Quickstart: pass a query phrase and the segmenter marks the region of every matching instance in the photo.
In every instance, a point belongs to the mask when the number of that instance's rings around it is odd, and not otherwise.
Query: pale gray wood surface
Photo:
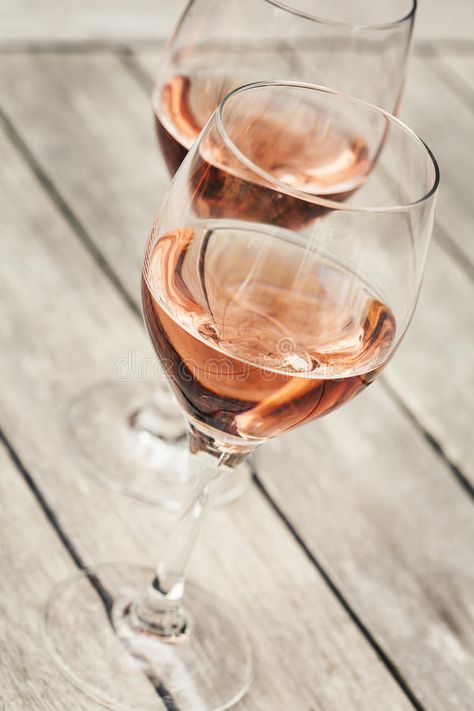
[[[432,247],[421,305],[406,340],[384,377],[395,399],[378,384],[337,414],[270,445],[257,467],[264,489],[300,536],[307,556],[256,486],[235,504],[214,512],[193,564],[193,578],[214,589],[238,608],[251,632],[256,656],[255,683],[239,707],[251,711],[299,709],[369,710],[413,708],[470,711],[474,708],[473,503],[455,476],[474,478],[472,424],[474,296],[472,282],[472,98],[473,66],[464,44],[462,58],[451,42],[449,57],[437,43],[437,55],[427,45],[413,63],[402,113],[439,154],[443,175],[436,245]],[[112,281],[119,280],[132,300],[137,300],[139,267],[146,232],[168,180],[157,154],[148,97],[122,59],[104,50],[94,54],[79,46],[77,54],[9,52],[0,64],[3,91],[0,103],[13,127],[13,142],[0,135],[2,186],[0,193],[2,285],[0,370],[4,384],[0,406],[0,423],[86,564],[114,558],[153,563],[170,520],[159,512],[104,493],[85,474],[64,436],[64,412],[70,397],[88,385],[112,375],[114,362],[134,347],[139,358],[151,355],[139,322]],[[0,663],[0,708],[97,708],[57,675],[46,658],[34,669],[35,644],[32,635],[40,621],[42,606],[54,583],[74,568],[19,475],[0,450],[3,515],[0,519],[0,554],[14,570],[14,597],[7,580],[0,587],[0,638],[10,646]],[[0,35],[4,47],[19,42],[103,41],[128,44],[168,34],[179,4],[141,0],[127,13],[124,3],[106,3],[64,3],[3,1]],[[417,33],[420,38],[472,39],[471,0],[442,4],[421,0]],[[411,701],[373,649],[377,643],[411,689]],[[158,58],[152,42],[151,51],[138,57],[153,74]],[[368,632],[366,640],[341,604],[343,599]],[[34,578],[27,564],[39,547]],[[17,626],[21,605],[26,613],[25,626]],[[32,683],[20,694],[20,680],[26,676]],[[82,237],[82,242],[64,218],[65,212]],[[441,446],[454,468],[435,452]],[[324,583],[317,565],[334,586]],[[153,23],[158,5],[161,25]],[[430,446],[422,430],[438,444]],[[148,693],[137,681],[137,694]]]
[[[452,52],[437,53],[437,67],[443,77],[450,86],[451,90],[457,93],[461,101],[463,101],[472,112],[474,105],[474,42],[470,53],[459,55]],[[436,50],[436,44],[432,48]]]
[[[174,27],[188,0],[112,0],[69,0],[65,2],[61,0],[0,0],[0,39],[7,45],[16,41],[54,41],[59,42],[82,41],[120,41],[124,38],[129,39],[150,39],[167,37]]]
[[[415,30],[415,38],[419,40],[427,40],[432,41],[443,40],[472,41],[474,37],[474,5],[471,0],[451,0],[447,2],[443,0],[418,0],[418,6]]]
[[[474,484],[474,442],[472,437],[474,414],[474,284],[459,265],[452,260],[447,252],[434,241],[431,248],[419,306],[404,342],[383,377],[397,395],[416,417],[421,425],[440,445],[453,464]]]
[[[46,653],[42,633],[43,614],[46,601],[54,585],[77,572],[76,568],[29,489],[20,475],[4,446],[0,441],[0,499],[2,503],[0,559],[0,565],[5,574],[0,575],[0,646],[1,652],[0,675],[0,709],[7,711],[20,711],[27,709],[62,711],[67,708],[79,711],[95,711],[102,708],[88,699],[63,678],[52,664]]]
[[[169,35],[188,0],[136,0],[132,3],[122,0],[70,0],[66,3],[62,0],[0,0],[0,39],[8,41],[16,40],[27,41],[109,40],[162,38]],[[418,0],[418,13],[416,27],[416,37],[421,40],[472,40],[474,35],[474,7],[471,0]],[[261,3],[266,0],[254,0]]]
[[[466,142],[474,133],[474,114],[453,89],[451,83],[439,76],[437,70],[439,63],[436,57],[413,57],[401,111],[401,116],[430,146],[435,152],[441,168],[442,181],[439,196],[438,222],[454,244],[460,255],[460,261],[467,262],[466,269],[470,269],[470,273],[474,275],[474,242],[472,238],[471,226],[474,219],[474,208],[471,192],[468,187],[474,179],[474,166],[471,152],[466,149]]]
[[[256,455],[256,468],[265,486],[314,554],[361,617],[397,664],[419,699],[430,709],[441,711],[448,709],[471,709],[474,696],[474,609],[471,602],[474,585],[473,545],[474,521],[471,501],[462,492],[428,445],[423,446],[417,433],[403,417],[380,387],[375,386],[369,392],[329,417],[272,443]]]
[[[154,137],[153,119],[149,100],[120,60],[111,54],[64,55],[46,54],[35,56],[21,54],[4,56],[0,65],[0,76],[5,89],[3,108],[38,160],[72,208],[102,254],[133,298],[139,300],[139,278],[145,239],[169,180],[161,162]],[[43,102],[47,94],[49,103]]]
[[[165,525],[158,511],[109,496],[94,486],[79,466],[76,455],[64,437],[64,411],[71,396],[91,382],[110,376],[113,361],[132,346],[140,357],[149,353],[142,327],[107,281],[53,205],[14,147],[2,135],[0,150],[5,179],[0,205],[6,238],[0,242],[1,262],[10,265],[2,285],[4,301],[9,303],[8,318],[1,320],[0,369],[8,385],[0,406],[0,418],[6,433],[57,514],[58,520],[87,564],[108,559],[123,559],[153,563]],[[352,709],[409,709],[410,704],[385,667],[257,489],[253,487],[238,503],[213,512],[193,563],[193,578],[221,595],[239,609],[255,650],[255,676],[251,690],[240,705],[250,711],[268,708],[285,711],[289,708]]]

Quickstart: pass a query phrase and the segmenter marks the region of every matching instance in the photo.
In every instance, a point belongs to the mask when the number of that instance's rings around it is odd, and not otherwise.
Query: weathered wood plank
[[[1,652],[0,675],[0,708],[9,711],[23,711],[30,708],[39,711],[63,711],[70,708],[79,711],[97,711],[103,707],[87,699],[63,678],[44,649],[42,635],[43,614],[46,601],[55,585],[67,577],[77,573],[77,569],[12,461],[4,446],[0,442],[0,499],[2,503],[2,515],[0,521],[0,566],[4,573],[0,578],[0,646]],[[114,683],[121,684],[126,680],[118,678]]]
[[[404,342],[383,376],[427,431],[435,438],[449,458],[474,485],[474,442],[472,436],[472,423],[474,419],[474,404],[472,394],[474,390],[474,285],[459,266],[455,264],[440,246],[434,241],[431,249],[420,302],[412,324]]]
[[[269,445],[257,455],[256,466],[265,486],[341,590],[346,591],[351,604],[362,619],[369,621],[375,637],[381,640],[418,697],[432,711],[470,711],[474,694],[474,608],[471,601],[474,584],[474,521],[472,503],[445,471],[430,447],[421,445],[417,435],[381,388],[376,386],[337,413]]]
[[[60,0],[2,0],[1,6],[0,41],[7,42],[12,40],[33,41],[70,41],[98,39],[103,40],[166,38],[174,27],[188,0],[137,0],[133,3],[122,0],[115,0],[113,5],[105,0],[71,0],[66,4]],[[442,0],[419,2],[415,36],[421,40],[431,39],[472,40],[474,31],[474,12],[471,0],[452,0],[449,4]]]
[[[468,262],[474,265],[474,244],[471,227],[474,219],[474,206],[470,187],[474,180],[474,167],[470,151],[466,149],[466,143],[474,133],[474,115],[452,90],[448,82],[443,81],[430,67],[431,60],[424,57],[413,57],[411,64],[401,113],[401,117],[426,141],[435,154],[440,164],[442,178],[438,207],[438,222]]]
[[[2,0],[0,4],[0,42],[7,44],[13,41],[58,41],[62,42],[103,40],[108,41],[119,41],[123,39],[141,39],[166,38],[173,29],[182,11],[187,4],[187,0],[136,0],[132,3],[127,0],[114,0],[113,4],[106,0],[68,0],[67,4],[60,0]]]
[[[5,87],[4,108],[64,197],[72,205],[82,224],[92,236],[98,249],[102,253],[131,295],[138,300],[140,271],[144,241],[169,180],[161,163],[153,137],[153,118],[145,96],[121,62],[112,55],[88,55],[60,56],[51,54],[38,56],[5,56],[0,64],[0,75]]]
[[[449,53],[438,54],[437,59],[432,60],[433,65],[436,62],[441,69],[448,83],[450,83],[451,88],[457,90],[460,97],[472,111],[474,104],[474,42],[473,44],[472,53],[460,55]],[[459,79],[455,87],[449,82],[453,75]],[[449,75],[449,71],[454,74]],[[436,49],[435,44],[433,49]]]
[[[0,367],[5,387],[0,406],[0,421],[31,472],[47,495],[58,517],[86,563],[108,559],[153,560],[157,543],[163,536],[165,523],[157,510],[108,496],[96,488],[82,471],[74,453],[63,438],[64,412],[70,396],[90,383],[110,375],[115,358],[135,347],[138,359],[150,355],[142,326],[122,301],[54,207],[13,146],[1,136],[0,151],[4,188],[0,196],[5,236],[0,242],[0,262],[10,265],[2,283],[2,305],[8,304],[8,317],[0,319]],[[213,512],[194,562],[194,578],[237,605],[252,638],[256,656],[255,680],[240,708],[250,711],[265,708],[286,711],[290,708],[350,709],[407,709],[411,707],[404,694],[256,488],[252,487],[246,496],[234,505]],[[83,129],[92,132],[95,122]]]
[[[417,16],[415,28],[415,38],[422,40],[465,40],[472,41],[474,34],[474,7],[471,0],[453,0],[447,4],[444,0],[419,0],[418,5]]]

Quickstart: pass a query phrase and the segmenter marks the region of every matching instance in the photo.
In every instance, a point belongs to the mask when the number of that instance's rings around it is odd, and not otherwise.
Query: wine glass
[[[327,88],[295,82],[260,82],[236,89],[223,100],[194,143],[172,182],[146,244],[141,295],[145,320],[154,349],[172,385],[187,422],[191,468],[195,486],[154,571],[127,564],[98,567],[63,584],[52,595],[46,613],[47,642],[63,673],[92,697],[111,708],[148,710],[155,708],[156,698],[136,698],[138,681],[144,678],[167,700],[168,708],[199,711],[229,708],[243,695],[251,680],[251,656],[239,615],[185,579],[189,557],[219,482],[263,442],[330,412],[363,391],[388,363],[405,334],[417,303],[432,229],[439,174],[436,161],[424,143],[407,127],[380,108]],[[339,151],[359,143],[363,135],[364,148],[352,171],[334,174],[327,141]],[[114,673],[125,668],[129,685],[120,695],[113,685]]]
[[[290,0],[285,3],[269,0],[193,0],[187,7],[165,51],[153,95],[153,105],[160,147],[172,176],[201,129],[226,93],[237,86],[257,80],[274,78],[316,82],[365,99],[392,112],[396,112],[403,86],[417,0],[319,0],[316,13],[314,0]],[[185,421],[164,379],[157,386],[132,380],[127,383],[103,383],[80,395],[74,404],[69,421],[73,438],[89,468],[109,486],[142,499],[178,509],[183,499],[183,489],[188,483],[182,464],[185,453]],[[223,482],[221,500],[231,500],[245,487],[245,478],[240,470]],[[364,143],[339,156],[331,145],[335,170],[346,170],[345,161],[358,161]]]

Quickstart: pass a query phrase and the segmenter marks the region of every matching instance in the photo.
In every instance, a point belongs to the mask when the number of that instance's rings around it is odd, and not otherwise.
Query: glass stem
[[[190,556],[207,513],[210,509],[214,493],[218,488],[217,481],[224,474],[229,455],[223,453],[217,458],[201,451],[189,454],[190,480],[197,482],[192,488],[188,501],[173,528],[161,559],[156,569],[156,573],[145,594],[131,604],[129,611],[129,622],[135,630],[151,635],[157,635],[168,641],[175,641],[188,631],[188,622],[182,605],[185,588],[185,576]]]

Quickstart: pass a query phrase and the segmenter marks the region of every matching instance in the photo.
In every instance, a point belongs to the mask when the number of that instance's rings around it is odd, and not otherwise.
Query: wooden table
[[[380,711],[414,709],[474,710],[474,430],[473,426],[474,244],[474,7],[472,0],[426,1],[420,9],[417,47],[412,59],[402,115],[427,141],[441,161],[442,181],[437,222],[420,306],[406,341],[383,377],[366,394],[333,415],[273,443],[249,490],[239,501],[213,512],[193,562],[192,577],[205,585],[211,578],[216,590],[239,608],[251,633],[256,658],[254,684],[237,708],[247,711]],[[139,357],[151,355],[138,313],[138,275],[145,235],[168,179],[157,158],[149,101],[151,78],[159,61],[160,38],[168,34],[183,3],[150,0],[109,2],[2,0],[0,31],[1,277],[0,536],[0,709],[99,709],[61,678],[43,650],[40,629],[43,606],[55,583],[81,567],[110,559],[154,563],[157,540],[165,526],[161,512],[103,492],[86,475],[64,435],[65,409],[71,397],[93,382],[112,377],[113,363],[134,347]]]

